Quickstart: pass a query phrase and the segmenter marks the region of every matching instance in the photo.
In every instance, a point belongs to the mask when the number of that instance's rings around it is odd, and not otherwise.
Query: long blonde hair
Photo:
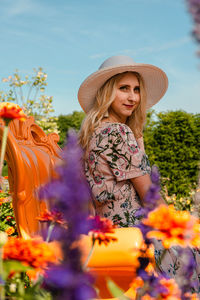
[[[146,115],[146,95],[143,80],[139,73],[133,72],[125,72],[113,76],[97,91],[95,104],[94,104],[93,108],[89,111],[84,120],[79,133],[79,138],[80,144],[83,149],[87,149],[90,140],[94,131],[101,123],[102,119],[109,116],[108,110],[115,98],[116,89],[116,85],[123,76],[128,73],[133,73],[137,78],[139,82],[140,88],[140,92],[141,100],[139,104],[130,117],[127,118],[126,124],[130,127],[134,134],[136,138],[142,137],[143,126],[145,121]]]

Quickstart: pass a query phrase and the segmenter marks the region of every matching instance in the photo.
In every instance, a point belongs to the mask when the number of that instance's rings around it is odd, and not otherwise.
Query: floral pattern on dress
[[[102,125],[96,129],[91,139],[88,150],[86,154],[85,165],[85,173],[93,194],[93,203],[96,214],[109,219],[121,227],[130,227],[139,223],[141,218],[136,217],[136,213],[141,207],[141,202],[130,180],[132,178],[144,175],[150,172],[150,168],[148,158],[143,150],[143,142],[140,138],[137,142],[132,131],[127,125],[118,123],[102,123]],[[173,247],[165,251],[160,240],[153,239],[155,259],[159,266],[160,272],[178,281],[185,276],[184,264],[177,251],[177,247]],[[193,274],[192,278],[195,288],[191,291],[200,294],[200,249],[191,249],[197,265],[197,267]]]
[[[146,154],[140,149],[133,133],[127,125],[119,123],[102,123],[101,126],[96,129],[91,139],[88,150],[86,154],[85,165],[85,169],[86,177],[91,188],[93,196],[93,201],[95,208],[96,214],[110,219],[121,227],[126,227],[138,224],[140,217],[135,216],[137,211],[141,206],[140,200],[130,180],[132,178],[142,176],[150,172],[149,162]]]

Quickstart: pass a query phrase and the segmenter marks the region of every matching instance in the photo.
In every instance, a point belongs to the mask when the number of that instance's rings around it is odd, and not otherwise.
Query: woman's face
[[[113,121],[117,122],[126,123],[127,118],[129,117],[138,106],[140,102],[140,89],[139,82],[136,76],[132,73],[127,73],[120,79],[116,85],[116,93],[115,98],[111,105],[109,109],[109,117]]]

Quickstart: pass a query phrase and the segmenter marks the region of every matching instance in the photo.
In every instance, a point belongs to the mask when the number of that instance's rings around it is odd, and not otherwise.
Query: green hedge
[[[165,185],[168,191],[169,195],[175,194],[179,197],[188,195],[189,192],[196,187],[197,180],[200,149],[200,114],[192,114],[179,110],[177,111],[172,111],[157,113],[157,114],[153,111],[148,114],[148,118],[144,134],[145,148],[151,164],[155,164],[158,166]]]
[[[66,137],[68,130],[72,128],[76,130],[77,131],[80,129],[81,125],[82,122],[85,116],[85,113],[83,112],[79,112],[75,111],[71,114],[58,116],[57,125],[58,125],[59,135],[60,137],[59,144],[62,148],[65,142],[66,138]]]

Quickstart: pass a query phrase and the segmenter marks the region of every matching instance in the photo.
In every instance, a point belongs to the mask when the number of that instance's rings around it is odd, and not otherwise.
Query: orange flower
[[[153,228],[153,230],[149,231],[147,235],[148,238],[156,238],[162,240],[163,246],[167,249],[174,245],[179,245],[184,247],[191,246],[195,246],[200,245],[200,225],[198,219],[193,216],[187,211],[176,211],[173,205],[167,206],[161,205],[156,209],[148,214],[148,218],[143,220],[143,223]]]
[[[144,283],[141,277],[135,277],[130,286],[133,290],[136,290],[142,287],[143,287]]]
[[[154,250],[154,246],[152,244],[149,246],[145,244],[145,242],[144,241],[140,249],[139,248],[138,256],[138,260],[140,257],[140,261],[143,257],[143,259],[149,259],[145,261],[148,262],[147,266],[145,268],[145,272],[146,270],[149,274],[150,273],[155,271],[155,261]],[[133,250],[136,251],[136,249]]]
[[[12,235],[15,231],[16,230],[12,227],[8,227],[5,231],[7,234],[8,235]]]
[[[164,278],[160,280],[160,283],[165,287],[167,291],[165,293],[161,293],[161,299],[172,300],[181,300],[181,292],[177,284],[174,279],[166,279]]]
[[[24,121],[26,119],[26,115],[23,112],[19,105],[13,103],[3,102],[1,103],[0,104],[0,118],[4,119],[7,123],[8,122],[13,119],[18,119],[22,121]]]
[[[55,211],[54,210],[50,212],[46,208],[45,211],[41,213],[39,217],[37,217],[38,220],[42,222],[49,222],[49,221],[54,223],[65,224],[65,221],[63,220],[63,216],[61,212]]]
[[[187,299],[194,300],[199,300],[199,296],[195,293],[196,294],[186,293],[185,296],[189,298]]]
[[[166,288],[166,292],[162,292],[157,295],[157,297],[152,297],[147,294],[143,295],[141,298],[141,300],[151,300],[155,299],[160,300],[158,299],[169,300],[181,300],[181,292],[177,284],[174,279],[167,279],[163,278],[160,280],[160,284]],[[142,288],[144,285],[145,284],[143,280],[139,277],[138,277],[132,282],[131,287],[136,290]],[[147,288],[146,286],[145,288]]]
[[[114,228],[116,228],[116,225],[113,225],[112,221],[106,218],[100,218],[99,216],[95,216],[95,217],[90,216],[89,221],[91,224],[92,229],[89,233],[89,234],[92,238],[93,244],[97,241],[99,244],[104,243],[106,246],[109,242],[114,241],[118,241],[116,240],[118,239],[113,236],[106,234],[109,233],[114,233]]]
[[[47,243],[42,241],[40,238],[29,239],[25,240],[21,238],[18,238],[10,237],[7,243],[4,245],[3,250],[3,259],[17,260],[36,269],[45,269],[48,265],[50,263],[57,263],[58,261],[53,248]]]

